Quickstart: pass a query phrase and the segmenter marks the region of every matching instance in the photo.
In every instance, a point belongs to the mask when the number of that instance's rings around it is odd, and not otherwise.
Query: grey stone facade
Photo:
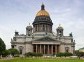
[[[28,52],[42,53],[45,54],[55,54],[61,52],[67,52],[74,53],[75,49],[75,42],[74,42],[72,33],[69,34],[69,36],[64,36],[63,33],[63,29],[64,31],[63,27],[62,27],[59,25],[56,30],[57,34],[53,34],[52,31],[52,24],[53,26],[52,20],[51,20],[49,15],[48,12],[45,11],[45,8],[43,4],[41,7],[41,9],[37,14],[35,18],[33,23],[33,27],[29,25],[29,26],[26,27],[26,34],[20,34],[17,32],[15,32],[15,34],[13,38],[12,40],[11,38],[11,44],[12,48],[18,49],[17,50],[21,53],[19,54],[24,54]]]

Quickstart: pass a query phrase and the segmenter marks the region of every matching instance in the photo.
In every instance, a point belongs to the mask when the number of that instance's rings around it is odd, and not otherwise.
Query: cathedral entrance
[[[59,52],[59,45],[55,45],[45,44],[33,44],[33,52],[37,53],[48,54],[55,54]]]

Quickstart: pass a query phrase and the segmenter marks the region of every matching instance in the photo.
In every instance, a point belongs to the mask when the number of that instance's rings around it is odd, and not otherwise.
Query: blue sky
[[[40,5],[41,7],[42,1],[45,5],[45,8],[49,13],[52,20],[54,24],[53,25],[53,32],[57,33],[56,32],[56,29],[60,23],[63,26],[64,30],[64,35],[68,36],[70,32],[71,33],[72,31],[75,41],[76,39],[76,49],[78,49],[82,47],[84,47],[84,0],[0,0],[0,36],[4,41],[6,43],[7,49],[11,47],[10,40],[11,42],[11,39],[14,35],[15,30],[19,31],[20,34],[25,34],[26,29],[25,29],[28,24],[31,23],[32,26],[32,22],[33,22],[37,12],[40,10]]]

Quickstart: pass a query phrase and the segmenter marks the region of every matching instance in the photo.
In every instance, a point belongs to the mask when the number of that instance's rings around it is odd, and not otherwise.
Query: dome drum
[[[48,25],[52,25],[54,24],[50,22],[46,22],[42,21],[42,22],[37,21],[39,22],[35,22],[34,21],[33,26],[35,25],[42,24]]]
[[[41,23],[53,25],[52,21],[49,16],[36,16],[34,21],[33,24],[33,25],[38,24],[43,24]]]

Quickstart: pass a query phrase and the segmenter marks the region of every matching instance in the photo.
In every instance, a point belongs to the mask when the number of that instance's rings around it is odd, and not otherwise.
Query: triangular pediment
[[[45,37],[41,38],[34,41],[56,41],[56,40],[49,37]]]

